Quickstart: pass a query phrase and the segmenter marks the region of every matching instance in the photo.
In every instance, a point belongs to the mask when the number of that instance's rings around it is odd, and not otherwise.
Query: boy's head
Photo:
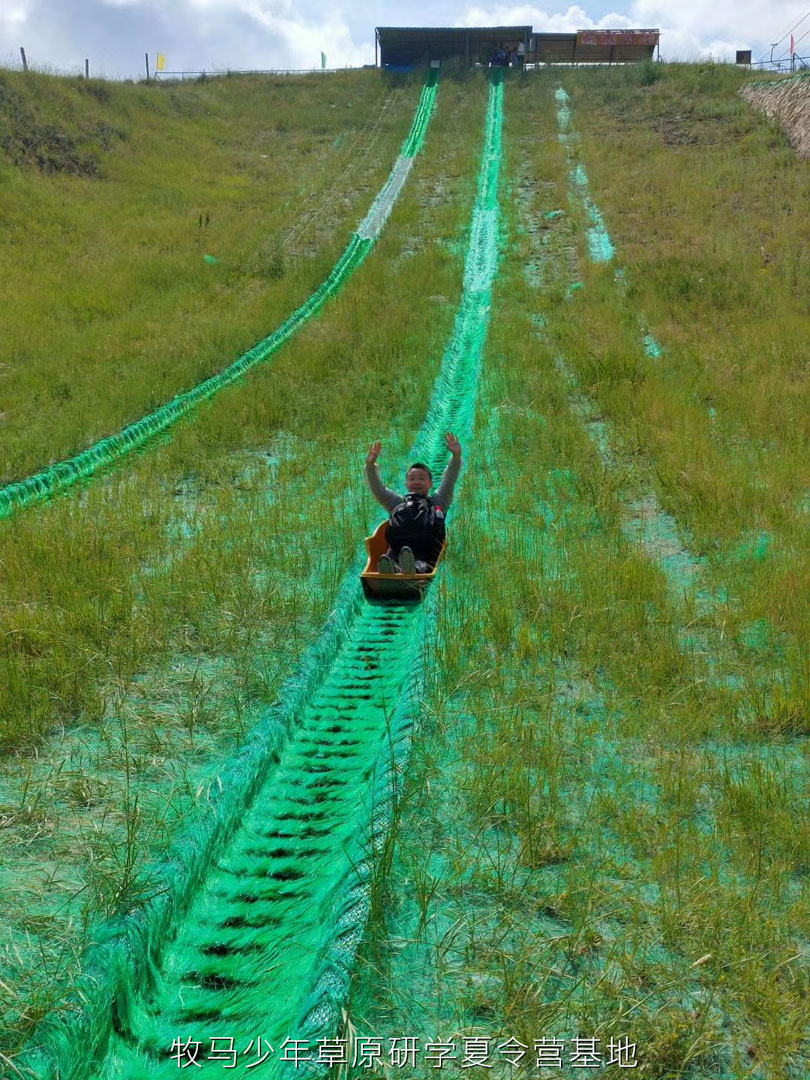
[[[432,484],[432,474],[428,466],[422,463],[414,463],[408,469],[406,473],[406,488],[409,493],[421,495],[428,495]]]

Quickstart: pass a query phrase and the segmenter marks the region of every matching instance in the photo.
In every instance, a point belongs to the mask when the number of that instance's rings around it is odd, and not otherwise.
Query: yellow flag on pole
[[[156,70],[161,71],[165,70],[165,55],[159,52],[157,53]]]

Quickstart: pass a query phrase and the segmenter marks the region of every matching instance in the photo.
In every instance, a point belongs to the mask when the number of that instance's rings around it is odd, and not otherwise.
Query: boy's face
[[[406,476],[406,488],[409,493],[421,495],[428,495],[431,485],[431,477],[424,469],[418,468],[410,468]]]

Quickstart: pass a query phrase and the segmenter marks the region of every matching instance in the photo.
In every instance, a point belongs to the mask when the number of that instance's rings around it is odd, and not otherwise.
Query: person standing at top
[[[435,495],[431,497],[432,473],[428,466],[420,462],[410,465],[406,472],[405,483],[407,494],[404,496],[383,485],[377,462],[382,446],[378,440],[372,444],[366,457],[365,476],[372,494],[390,514],[387,533],[388,551],[378,559],[378,573],[429,573],[433,570],[443,545],[445,534],[445,514],[452,502],[454,489],[463,463],[460,442],[452,432],[447,432],[444,439],[452,457],[445,469]]]
[[[499,42],[491,58],[490,63],[490,67],[506,67],[508,62],[507,52],[503,44]]]

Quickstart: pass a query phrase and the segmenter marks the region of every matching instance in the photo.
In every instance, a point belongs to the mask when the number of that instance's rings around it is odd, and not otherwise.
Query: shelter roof
[[[468,47],[476,52],[483,50],[493,50],[500,42],[511,43],[528,40],[532,32],[530,24],[509,26],[482,27],[377,27],[376,32],[382,51],[383,63],[402,65],[412,64],[427,56],[432,59],[464,55]]]
[[[623,30],[581,30],[574,33],[540,33],[531,35],[530,58],[538,63],[609,63],[638,61],[652,58],[659,39],[659,29]]]
[[[385,65],[409,67],[427,59],[438,59],[471,54],[472,59],[482,59],[501,43],[512,45],[524,40],[528,45],[526,61],[541,63],[609,63],[638,61],[652,58],[659,38],[658,29],[580,30],[575,33],[534,33],[530,25],[485,27],[376,27],[376,33],[381,49],[381,62]]]

